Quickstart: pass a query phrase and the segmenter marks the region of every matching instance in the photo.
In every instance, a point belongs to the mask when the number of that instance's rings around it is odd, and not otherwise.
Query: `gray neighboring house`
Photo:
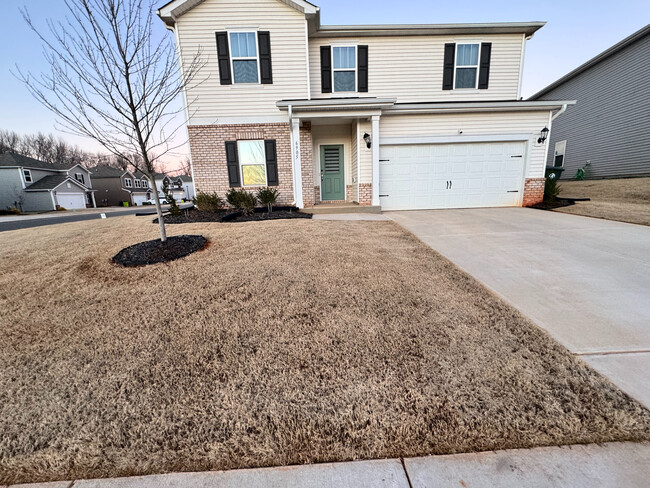
[[[51,164],[32,158],[13,153],[1,153],[0,158],[0,209],[16,207],[25,212],[36,212],[53,211],[60,207],[67,209],[81,209],[95,206],[94,192],[89,171],[85,168],[78,164]]]
[[[153,199],[152,186],[148,177],[143,173],[139,171],[134,172],[103,165],[91,169],[92,176],[97,193],[97,200],[100,206],[121,206],[123,202],[127,202],[132,206],[142,205],[148,200]]]
[[[532,96],[529,100],[576,99],[578,104],[569,108],[563,116],[554,121],[548,146],[547,165],[565,168],[562,178],[573,179],[580,168],[586,169],[586,178],[599,178],[645,176],[650,175],[650,72],[650,26],[649,24]]]

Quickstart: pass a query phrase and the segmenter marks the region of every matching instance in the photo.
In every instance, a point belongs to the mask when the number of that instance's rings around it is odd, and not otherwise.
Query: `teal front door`
[[[340,200],[345,200],[345,191],[343,145],[326,145],[320,147],[321,177],[321,200],[325,201]]]

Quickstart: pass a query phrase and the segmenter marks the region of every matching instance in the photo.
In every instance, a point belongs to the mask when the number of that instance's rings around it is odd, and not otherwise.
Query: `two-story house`
[[[24,212],[43,212],[56,210],[61,208],[68,209],[82,209],[96,206],[93,188],[89,171],[79,164],[52,164],[29,157],[13,153],[1,153],[0,158],[0,208],[6,208],[15,207]]]
[[[168,190],[176,201],[184,200],[185,201],[189,201],[193,199],[195,195],[193,181],[191,176],[187,175],[170,176],[164,173],[155,173],[154,177],[156,187],[161,198],[164,198],[163,186],[167,185]]]
[[[525,45],[544,22],[466,24],[321,26],[319,7],[302,0],[173,0],[158,10],[158,14],[175,36],[182,67],[186,67],[200,51],[206,64],[199,77],[203,82],[186,90],[185,100],[197,100],[187,112],[193,178],[197,191],[225,193],[230,187],[256,188],[269,185],[279,188],[281,203],[307,207],[324,202],[353,202],[380,207],[384,210],[529,205],[542,200],[546,153],[545,139],[555,114],[572,101],[521,101],[521,84]]]
[[[125,202],[133,206],[141,205],[145,202],[153,198],[151,182],[147,176],[140,171],[133,172],[104,165],[100,165],[91,169],[92,176],[97,193],[97,201],[102,206],[120,206]]]

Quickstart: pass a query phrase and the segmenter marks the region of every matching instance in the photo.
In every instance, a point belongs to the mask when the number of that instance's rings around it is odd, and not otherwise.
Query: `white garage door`
[[[86,198],[85,193],[61,193],[57,192],[56,197],[59,206],[63,207],[66,209],[82,209],[86,208]]]
[[[134,194],[133,196],[133,200],[134,204],[139,206],[143,204],[143,202],[147,201],[148,199],[146,196],[146,194]]]
[[[495,143],[388,145],[380,147],[380,199],[383,210],[456,208],[518,206],[522,201],[526,144],[522,142],[501,142]]]

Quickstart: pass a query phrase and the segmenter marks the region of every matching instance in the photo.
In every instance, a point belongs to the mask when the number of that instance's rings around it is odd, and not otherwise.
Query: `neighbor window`
[[[230,45],[232,64],[234,79],[234,83],[258,83],[259,78],[257,40],[257,36],[255,32],[232,32],[230,35]]]
[[[75,173],[75,179],[80,182],[80,183],[85,184],[84,175],[81,173]]]
[[[132,182],[130,178],[126,178],[124,179],[125,185],[125,187],[129,187],[128,188],[132,187]]]
[[[30,183],[33,181],[32,178],[31,171],[29,170],[23,170],[24,179],[26,183]]]
[[[563,167],[566,147],[566,140],[560,141],[555,144],[554,157],[554,167]]]
[[[457,44],[455,71],[455,80],[454,89],[460,89],[470,88],[477,89],[480,44]]]
[[[136,188],[140,188],[140,180],[136,180],[138,179],[134,180],[135,182],[135,186]]]
[[[333,63],[333,80],[334,92],[356,92],[356,72],[357,68],[356,61],[356,47],[333,47],[332,51]]]
[[[253,140],[249,141],[238,141],[238,154],[241,171],[242,181],[244,186],[265,186],[267,183],[265,148],[263,140]]]
[[[142,182],[142,188],[147,188],[149,187],[148,182],[147,180],[143,179]]]

